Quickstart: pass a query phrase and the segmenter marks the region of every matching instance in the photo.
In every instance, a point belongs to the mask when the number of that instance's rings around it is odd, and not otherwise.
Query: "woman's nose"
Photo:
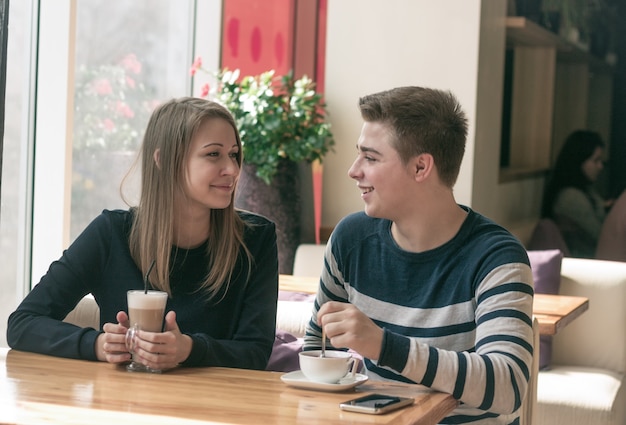
[[[222,174],[227,175],[238,175],[240,171],[240,168],[237,162],[230,160],[222,169]]]

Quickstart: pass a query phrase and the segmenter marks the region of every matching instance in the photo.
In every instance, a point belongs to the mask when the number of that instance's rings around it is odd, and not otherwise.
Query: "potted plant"
[[[314,82],[307,75],[296,80],[292,72],[279,76],[272,70],[253,76],[241,76],[239,70],[224,69],[216,74],[217,82],[214,88],[205,83],[199,96],[211,98],[225,105],[235,117],[242,141],[244,164],[238,187],[236,206],[263,214],[274,221],[277,226],[279,257],[279,268],[281,273],[291,273],[295,251],[300,241],[299,164],[321,161],[334,145],[334,140],[327,117],[326,106],[320,93],[316,92]],[[199,69],[203,71],[201,59],[197,58],[190,71],[193,76]]]

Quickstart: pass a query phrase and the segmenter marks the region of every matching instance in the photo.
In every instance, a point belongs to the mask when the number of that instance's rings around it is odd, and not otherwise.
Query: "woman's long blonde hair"
[[[243,157],[241,141],[234,119],[228,110],[218,103],[200,98],[184,97],[171,100],[157,107],[150,117],[138,157],[141,161],[141,192],[139,205],[133,209],[134,215],[129,240],[130,253],[145,277],[154,261],[154,266],[149,279],[153,288],[168,292],[171,297],[170,274],[171,256],[174,243],[174,203],[176,193],[184,193],[186,159],[193,136],[206,119],[219,118],[228,122],[234,129],[239,150],[237,161],[241,168]],[[235,211],[234,203],[235,189],[228,208],[211,210],[207,254],[207,274],[199,289],[212,298],[225,286],[226,291],[232,277],[241,247],[247,256],[248,278],[251,270],[251,256],[244,243],[243,236],[245,224]],[[159,150],[159,164],[154,160],[156,150]]]

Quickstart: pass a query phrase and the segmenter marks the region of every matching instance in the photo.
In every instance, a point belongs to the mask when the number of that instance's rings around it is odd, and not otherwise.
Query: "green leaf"
[[[323,156],[333,148],[335,142],[329,124],[326,120],[327,112],[322,95],[315,91],[314,81],[305,76],[295,81],[292,72],[281,76],[276,76],[273,70],[254,76],[246,76],[239,78],[239,70],[231,71],[225,69],[218,74],[219,84],[214,95],[215,99],[226,106],[234,116],[242,139],[244,161],[257,166],[257,175],[269,185],[277,170],[279,159],[285,158],[295,162],[312,162],[316,160],[322,160]]]

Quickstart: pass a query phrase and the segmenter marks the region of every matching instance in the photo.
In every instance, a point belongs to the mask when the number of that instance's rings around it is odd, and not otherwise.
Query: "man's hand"
[[[319,325],[323,327],[327,336],[334,347],[341,348],[349,348],[370,359],[377,360],[380,354],[383,337],[383,329],[379,327],[368,317],[352,304],[330,301],[322,305],[317,315],[317,321]]]

